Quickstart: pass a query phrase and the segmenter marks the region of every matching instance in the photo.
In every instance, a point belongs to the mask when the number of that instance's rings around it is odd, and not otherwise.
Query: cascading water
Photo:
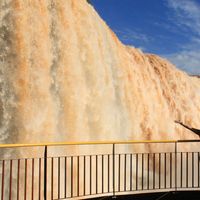
[[[154,55],[147,55],[132,47],[127,47],[122,44],[89,4],[84,0],[36,0],[32,1],[26,0],[0,0],[0,143],[28,143],[66,141],[120,140],[145,139],[192,139],[197,137],[174,123],[174,120],[180,120],[194,127],[200,127],[200,80],[195,77],[191,77],[179,70],[166,60]],[[2,152],[2,156],[7,157],[13,152]],[[30,151],[33,157],[37,152]]]

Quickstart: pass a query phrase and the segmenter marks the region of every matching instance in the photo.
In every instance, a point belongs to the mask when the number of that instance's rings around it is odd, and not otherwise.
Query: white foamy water
[[[66,141],[123,140],[186,139],[199,138],[185,129],[175,124],[173,120],[179,120],[193,127],[200,128],[200,80],[179,70],[166,60],[154,55],[147,55],[133,47],[127,47],[122,44],[115,35],[102,20],[91,6],[84,0],[36,0],[32,1],[26,0],[0,0],[0,143],[28,143]],[[37,151],[30,151],[31,156],[35,156]],[[25,155],[23,150],[21,154]]]

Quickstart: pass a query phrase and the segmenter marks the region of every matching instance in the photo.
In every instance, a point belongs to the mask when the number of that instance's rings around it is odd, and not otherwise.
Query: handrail
[[[97,141],[79,142],[58,142],[46,143],[42,143],[18,144],[0,144],[0,148],[8,148],[25,147],[33,147],[50,146],[57,146],[74,145],[95,145],[112,144],[130,144],[155,143],[171,143],[182,142],[180,143],[187,142],[200,142],[200,140],[131,140],[129,141]]]

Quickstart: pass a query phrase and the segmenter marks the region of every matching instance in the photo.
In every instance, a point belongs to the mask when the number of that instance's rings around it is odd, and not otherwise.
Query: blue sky
[[[97,11],[124,44],[131,45],[142,49],[144,52],[157,54],[168,59],[181,69],[191,74],[200,74],[200,0],[92,0],[93,5]]]

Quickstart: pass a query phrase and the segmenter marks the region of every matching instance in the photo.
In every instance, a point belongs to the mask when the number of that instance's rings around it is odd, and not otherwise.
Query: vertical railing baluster
[[[121,189],[120,188],[121,172],[121,154],[119,154],[118,157],[118,191],[119,193]]]
[[[73,156],[71,156],[71,197],[75,196],[73,194],[73,186],[74,182],[73,184],[73,177],[74,179],[73,174]]]
[[[124,158],[124,191],[126,191],[126,163],[127,155],[125,153]]]
[[[150,165],[149,158],[149,152],[147,155],[147,190],[149,190],[149,169],[150,171],[149,167]]]
[[[161,189],[161,155],[163,154],[159,153],[159,189]]]
[[[188,188],[188,152],[186,152],[186,188]]]
[[[144,181],[143,178],[144,180],[144,154],[142,152],[142,179],[141,177],[142,181],[141,179],[142,183],[142,189],[143,191],[144,183],[143,185]]]
[[[138,189],[138,152],[136,155],[136,192]]]
[[[115,145],[113,142],[112,147],[113,161],[113,166],[112,164],[113,168],[113,197],[115,197]]]
[[[96,155],[96,194],[98,194],[98,155]]]
[[[57,160],[58,164],[57,162],[58,166],[58,173],[57,171],[58,175],[57,177],[58,177],[57,181],[58,183],[57,187],[58,193],[58,199],[60,199],[60,158],[59,156]]]
[[[27,194],[27,159],[25,159],[25,174],[24,187],[24,200],[26,200]],[[46,200],[46,199],[45,198],[45,200]]]
[[[84,158],[84,162],[83,173],[83,180],[84,178],[83,183],[83,193],[85,197],[86,193],[86,157],[85,154],[83,158]]]
[[[19,188],[20,180],[20,159],[18,159],[18,163],[17,172],[17,200],[19,200],[19,190],[20,186]]]
[[[104,155],[101,156],[102,162],[102,195],[104,192]]]
[[[172,152],[170,152],[170,188],[172,188]]]
[[[12,198],[12,160],[10,160],[10,178],[9,183],[10,181],[9,188],[9,200],[13,199]]]
[[[63,176],[64,180],[64,198],[67,198],[67,158],[65,155],[64,160],[64,178]]]
[[[132,166],[132,154],[130,154],[130,191],[132,191],[132,169],[133,171]]]
[[[54,196],[54,159],[52,156],[51,161],[51,200],[53,200]]]
[[[108,153],[108,194],[110,191],[110,155]]]
[[[172,188],[172,153],[171,151],[169,155],[170,157],[170,165],[169,163],[170,169],[170,188]]]
[[[164,187],[166,190],[167,182],[166,169],[166,152],[164,155]]]
[[[41,158],[39,158],[39,178],[38,191],[38,196],[39,194],[38,199],[40,200],[41,198]]]
[[[153,153],[153,189],[155,189],[155,153]]]
[[[200,153],[199,152],[197,153],[198,159],[197,158],[198,163],[198,187],[200,187]]]
[[[194,187],[194,152],[192,152],[192,187]]]
[[[44,155],[44,200],[47,200],[47,146],[45,146]]]
[[[181,176],[180,174],[181,183],[181,187],[182,189],[183,179],[182,181],[183,175],[183,153],[181,151],[181,167],[180,165],[181,169],[181,172],[180,170]]]
[[[5,199],[4,198],[4,177],[5,173],[4,175],[5,171],[5,162],[3,159],[2,164],[2,179],[1,192],[1,200]]]
[[[175,191],[177,191],[177,142],[175,142]]]
[[[92,156],[90,154],[90,196],[92,193]]]
[[[34,158],[32,158],[32,200],[34,200]]]
[[[79,175],[80,177],[79,172],[79,164],[80,160],[79,162],[79,156],[77,156],[77,195],[79,198]]]

